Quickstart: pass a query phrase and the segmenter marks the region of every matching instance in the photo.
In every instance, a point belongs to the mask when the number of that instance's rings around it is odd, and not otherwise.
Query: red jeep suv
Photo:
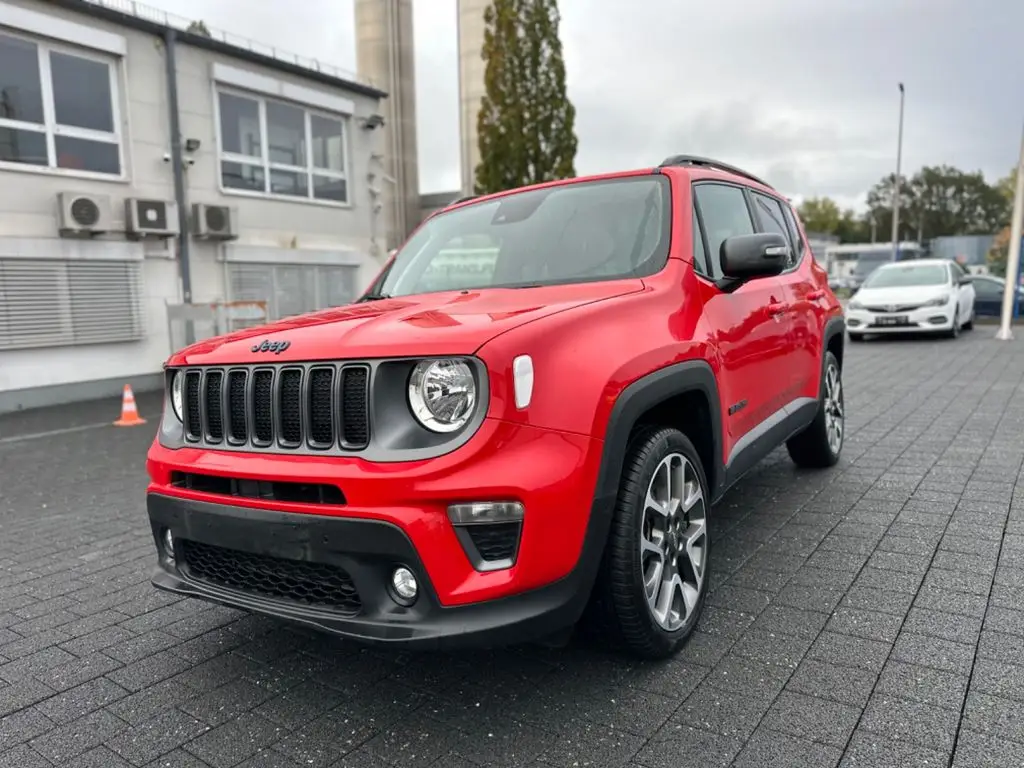
[[[709,159],[678,155],[655,168],[559,181],[458,201],[420,224],[358,302],[199,342],[173,355],[166,365],[166,400],[160,429],[148,455],[148,512],[159,557],[152,583],[159,588],[277,617],[357,640],[418,649],[564,640],[581,618],[625,652],[648,658],[665,657],[680,648],[700,617],[712,566],[708,520],[713,504],[756,463],[783,443],[800,467],[827,467],[837,463],[844,437],[842,311],[787,199],[749,173]]]

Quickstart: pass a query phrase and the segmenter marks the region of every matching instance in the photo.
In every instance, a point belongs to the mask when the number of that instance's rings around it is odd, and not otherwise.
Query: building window
[[[318,310],[346,305],[354,301],[357,295],[357,283],[358,267],[349,265],[315,265],[238,263],[229,265],[229,293],[231,301],[262,301],[267,303],[267,321],[273,321]]]
[[[219,115],[221,184],[225,189],[260,193],[295,199],[311,199],[345,204],[349,202],[346,171],[347,160],[345,118],[315,112],[286,102],[220,90],[217,95]]]
[[[116,69],[110,60],[60,49],[0,32],[0,164],[80,171],[115,176],[122,176],[121,144],[118,118]]]

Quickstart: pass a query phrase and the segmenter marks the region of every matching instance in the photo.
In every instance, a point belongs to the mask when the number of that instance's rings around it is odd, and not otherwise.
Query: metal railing
[[[208,32],[210,38],[229,45],[312,71],[372,87],[377,86],[371,79],[361,76],[350,70],[323,62],[315,58],[307,57],[267,44],[211,27],[202,21],[203,30],[197,34]],[[176,15],[134,0],[85,0],[87,3],[158,24],[185,31],[196,32],[195,28],[189,29],[192,25],[200,23],[200,19],[190,19]]]

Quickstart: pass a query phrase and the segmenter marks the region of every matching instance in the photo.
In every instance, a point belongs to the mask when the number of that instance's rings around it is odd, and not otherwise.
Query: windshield
[[[892,261],[891,254],[860,254],[853,269],[854,273],[862,276],[871,273],[880,266]]]
[[[395,296],[451,290],[529,286],[616,279],[651,275],[663,268],[668,258],[670,210],[669,182],[663,175],[649,175],[585,182],[515,193],[496,200],[476,203],[436,216],[426,221],[398,253],[391,267],[372,288],[378,295]]]
[[[922,264],[902,263],[897,265],[883,267],[874,271],[864,283],[863,288],[878,288],[920,286],[936,286],[943,285],[949,282],[946,266],[935,264]]]

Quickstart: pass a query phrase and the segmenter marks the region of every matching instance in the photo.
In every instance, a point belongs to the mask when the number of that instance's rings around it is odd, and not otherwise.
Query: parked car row
[[[851,341],[860,341],[867,335],[884,335],[903,333],[929,333],[954,338],[963,330],[971,330],[976,316],[999,316],[1006,282],[1001,278],[985,275],[969,275],[956,262],[945,259],[920,259],[912,261],[888,263],[873,269],[860,288],[847,302],[845,312],[848,334]],[[1024,307],[1024,288],[1017,287],[1017,307]]]

